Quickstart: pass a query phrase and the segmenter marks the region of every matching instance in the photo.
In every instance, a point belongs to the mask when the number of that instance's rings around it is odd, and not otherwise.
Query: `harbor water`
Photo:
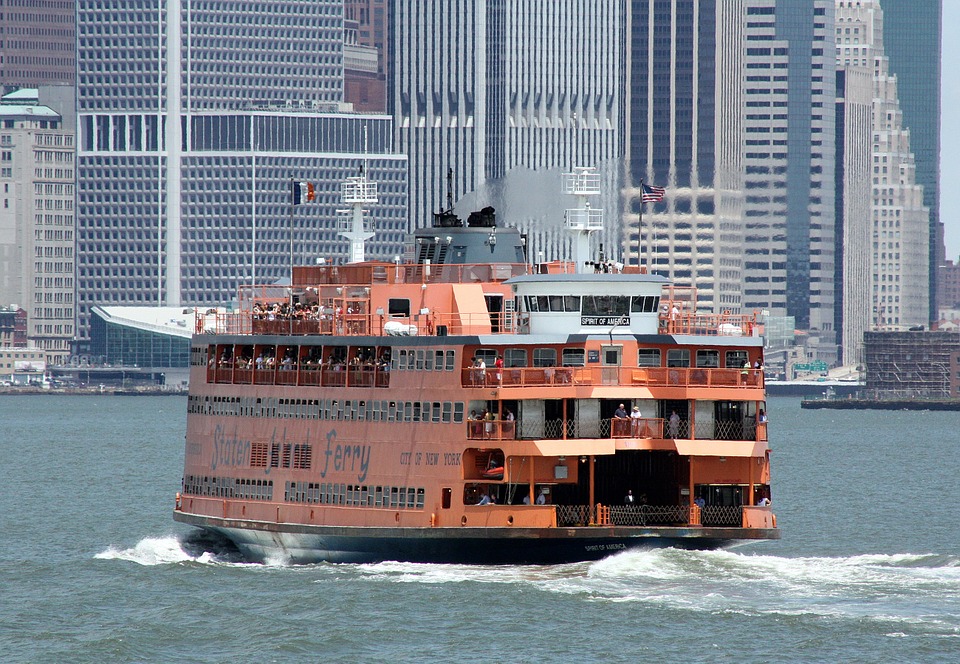
[[[664,550],[619,554],[599,562],[554,566],[478,567],[389,563],[362,565],[243,564],[224,543],[197,538],[195,531],[172,521],[171,513],[182,472],[186,398],[178,396],[41,396],[0,396],[0,413],[5,424],[0,469],[0,657],[5,662],[451,662],[707,661],[718,662],[954,662],[960,655],[960,520],[956,509],[960,420],[954,412],[801,410],[798,397],[769,400],[774,505],[783,538],[719,552]]]

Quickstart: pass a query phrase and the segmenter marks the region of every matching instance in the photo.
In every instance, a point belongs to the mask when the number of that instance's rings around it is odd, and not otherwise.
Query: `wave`
[[[199,531],[183,537],[169,536],[145,537],[130,548],[123,549],[112,546],[94,556],[95,559],[108,560],[119,560],[136,563],[145,566],[151,566],[190,563],[209,564],[244,564],[238,551],[229,540]]]

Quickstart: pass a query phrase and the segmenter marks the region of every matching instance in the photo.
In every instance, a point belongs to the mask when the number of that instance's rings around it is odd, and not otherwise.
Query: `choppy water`
[[[954,507],[959,415],[954,413],[802,411],[796,398],[770,400],[776,508],[784,539],[721,552],[659,551],[621,554],[599,562],[557,566],[479,567],[407,564],[282,566],[244,564],[222,543],[202,539],[170,518],[182,470],[185,399],[180,397],[0,397],[5,429],[0,446],[0,660],[14,662],[114,662],[517,661],[915,662],[960,659],[960,521]]]

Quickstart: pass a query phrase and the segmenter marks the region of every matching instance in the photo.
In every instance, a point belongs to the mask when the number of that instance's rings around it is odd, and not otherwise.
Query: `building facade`
[[[75,82],[75,24],[74,20],[75,2],[71,0],[0,0],[0,93],[24,87],[31,88],[42,86],[61,84],[73,86]]]
[[[499,218],[527,233],[529,256],[546,260],[571,257],[572,240],[563,229],[563,211],[575,202],[561,197],[561,174],[577,166],[595,166],[601,173],[606,230],[596,238],[610,257],[617,258],[620,246],[618,193],[622,176],[624,8],[621,0],[579,0],[548,4],[537,0],[467,0],[412,2],[390,2],[388,49],[388,105],[395,122],[396,148],[410,158],[410,211],[412,227],[429,226],[433,213],[446,208],[448,190],[461,216],[490,204],[500,211]]]
[[[348,244],[338,235],[339,182],[364,170],[368,178],[379,182],[379,202],[369,210],[378,235],[366,244],[371,256],[392,257],[399,252],[406,227],[406,159],[390,150],[393,130],[389,116],[355,113],[343,102],[344,32],[343,3],[334,1],[236,2],[205,4],[170,0],[160,8],[148,2],[78,2],[78,294],[81,335],[86,337],[92,305],[209,305],[234,299],[240,283],[271,283],[289,276],[291,263],[344,256]],[[317,201],[294,207],[291,198],[291,181],[308,181],[318,185]],[[225,22],[231,26],[229,37],[221,28]]]
[[[642,264],[682,285],[696,287],[698,306],[709,311],[741,310],[743,290],[744,197],[743,192],[744,77],[747,40],[747,1],[678,3],[667,0],[635,0],[630,3],[629,98],[629,124],[623,226],[629,262]],[[642,203],[641,182],[667,188],[662,203]]]
[[[74,297],[75,247],[74,175],[75,133],[69,111],[72,107],[72,91],[64,85],[48,89],[23,88],[0,99],[0,246],[0,303],[19,305],[27,311],[27,337],[29,344],[47,353],[50,362],[59,362],[69,356],[75,333],[75,301]],[[69,108],[66,116],[59,110],[64,107]],[[42,103],[48,100],[53,107]]]
[[[860,365],[863,361],[863,333],[871,328],[872,292],[871,264],[873,230],[872,219],[872,157],[873,79],[872,70],[865,64],[838,65],[836,76],[836,128],[835,135],[836,155],[835,264],[834,287],[836,305],[834,327],[837,332],[838,363],[842,365]]]
[[[825,345],[816,351],[820,360],[835,361],[834,326],[835,226],[834,172],[835,156],[835,84],[833,42],[833,0],[749,0],[747,10],[745,157],[744,310],[768,310],[773,315],[793,315],[799,328],[818,331]]]
[[[916,183],[922,187],[922,204],[928,211],[928,255],[927,262],[929,274],[928,301],[929,320],[937,318],[936,291],[937,268],[944,258],[942,225],[939,214],[941,99],[942,0],[881,0],[883,15],[883,41],[888,70],[897,80],[897,90],[903,125],[910,135],[910,149],[914,157],[914,174]]]
[[[837,1],[837,66],[872,66],[874,81],[872,168],[872,215],[873,235],[872,262],[871,325],[873,329],[903,329],[928,323],[930,294],[930,211],[924,204],[924,191],[917,179],[911,132],[905,125],[899,98],[899,79],[891,73],[885,49],[884,11],[876,0],[866,0],[853,4]]]
[[[864,337],[866,370],[865,385],[868,395],[895,397],[945,398],[957,395],[960,378],[957,373],[958,359],[960,355],[960,335],[955,331],[907,331],[903,332],[867,332]]]

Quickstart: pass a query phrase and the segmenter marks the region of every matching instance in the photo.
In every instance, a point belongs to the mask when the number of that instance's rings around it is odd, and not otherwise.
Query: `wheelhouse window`
[[[582,312],[583,316],[621,316],[629,314],[629,296],[605,295],[588,295],[583,297]]]
[[[556,350],[551,348],[536,348],[533,352],[533,367],[541,367],[556,366],[557,354]]]
[[[696,355],[696,366],[699,368],[719,368],[719,351],[715,350],[697,350]]]
[[[669,349],[667,356],[667,367],[690,367],[690,351],[687,349]]]
[[[631,304],[631,312],[636,313],[652,313],[658,311],[660,296],[633,296]]]
[[[581,348],[565,348],[562,352],[562,364],[565,367],[580,366],[585,366],[585,351]]]
[[[576,313],[580,312],[581,306],[581,297],[572,295],[544,295],[542,296],[525,296],[525,302],[527,310],[533,312],[571,312]]]
[[[661,367],[661,353],[660,349],[644,349],[642,348],[638,350],[638,358],[637,367]]]

